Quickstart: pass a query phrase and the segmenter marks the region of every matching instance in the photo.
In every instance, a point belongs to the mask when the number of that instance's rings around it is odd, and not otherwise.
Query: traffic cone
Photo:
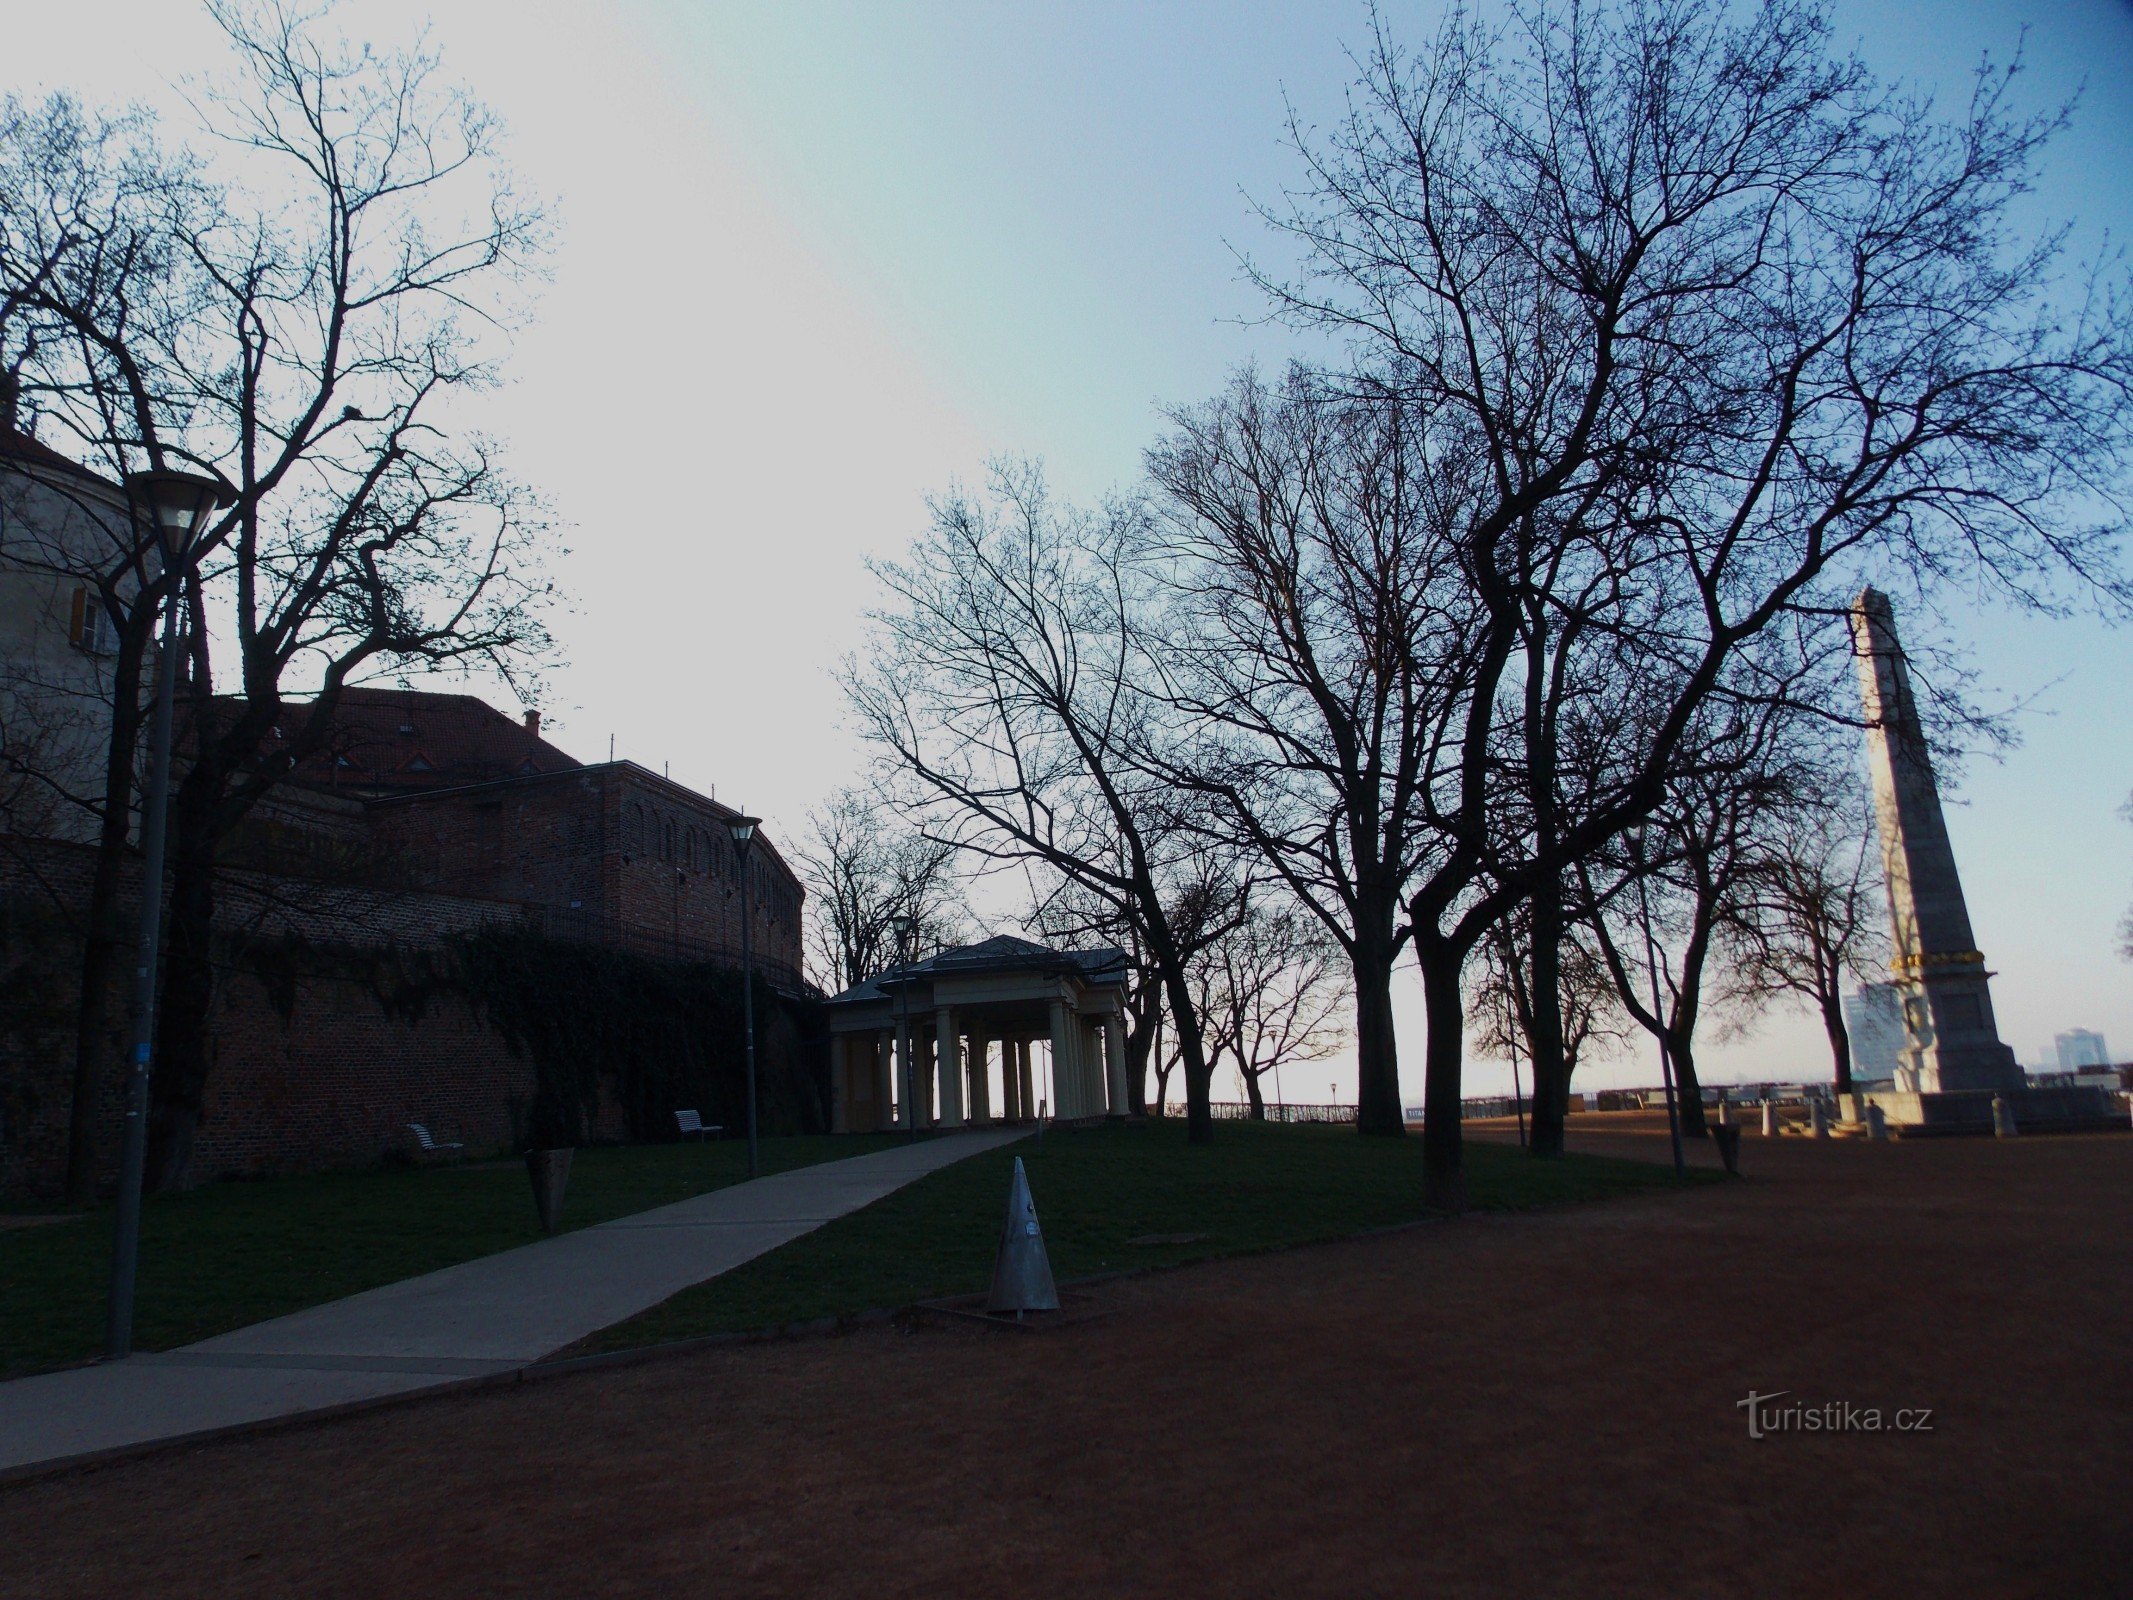
[[[1041,1311],[1058,1311],[1059,1299],[1022,1161],[1019,1157],[1015,1159],[1014,1172],[993,1273],[987,1308],[990,1313]]]

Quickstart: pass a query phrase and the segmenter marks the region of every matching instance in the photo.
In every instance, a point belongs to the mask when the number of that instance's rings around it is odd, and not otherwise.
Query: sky
[[[1308,125],[1336,112],[1367,17],[1358,0],[1076,0],[664,0],[347,0],[337,18],[354,35],[401,42],[425,25],[446,66],[503,116],[513,167],[559,223],[553,273],[484,422],[554,505],[572,547],[556,574],[572,603],[543,708],[552,738],[587,761],[615,752],[763,814],[774,836],[796,836],[812,806],[864,768],[833,678],[873,599],[866,558],[893,556],[925,525],[927,496],[978,476],[993,455],[1040,457],[1062,491],[1088,497],[1130,481],[1167,405],[1204,398],[1240,363],[1279,364],[1288,347],[1239,273],[1239,253],[1268,248],[1250,205],[1298,179],[1283,133],[1288,107]],[[2089,1026],[2133,1059],[2133,968],[2116,957],[2115,924],[2133,900],[2133,827],[2117,814],[2133,790],[2133,639],[2094,622],[2011,615],[1951,594],[1938,625],[1973,644],[1983,686],[2021,708],[2015,750],[1970,763],[1950,794],[1950,827],[2006,1041],[2033,1061],[2060,1029]],[[2082,246],[2133,236],[2133,2],[1980,0],[1964,5],[1835,0],[1836,32],[1882,72],[1960,98],[1979,57],[2026,49],[2025,102],[2041,107],[2080,92],[2076,123],[2049,154],[2032,212],[2071,221]],[[216,66],[218,35],[187,0],[79,0],[9,18],[0,90],[174,106],[173,83]],[[1785,1012],[1702,1050],[1713,1081],[1816,1077],[1829,1070],[1817,1025]],[[1291,1069],[1290,1099],[1353,1095],[1353,1067],[1338,1060]],[[1407,979],[1399,1017],[1409,1099],[1419,1099],[1420,986]],[[1654,1080],[1649,1049],[1580,1069],[1582,1087]],[[1387,3],[1396,33],[1426,37],[1442,8]],[[1470,1094],[1508,1086],[1500,1064],[1474,1063]]]

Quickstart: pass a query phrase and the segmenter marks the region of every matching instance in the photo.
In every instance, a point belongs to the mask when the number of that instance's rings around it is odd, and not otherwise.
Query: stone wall
[[[400,797],[373,803],[369,817],[379,869],[407,885],[523,905],[538,925],[561,936],[595,938],[657,956],[740,964],[742,893],[724,811],[700,795],[622,762],[506,783]],[[790,988],[802,987],[801,886],[772,845],[761,840],[752,856],[755,956],[761,971]]]
[[[210,1046],[211,1075],[192,1157],[194,1178],[277,1173],[362,1164],[411,1145],[410,1120],[480,1152],[509,1148],[533,1086],[533,1066],[450,987],[403,982],[447,936],[488,925],[523,925],[520,908],[458,896],[402,894],[237,875],[223,889],[217,924],[223,934]],[[80,956],[78,909],[87,899],[93,851],[59,842],[0,838],[0,1193],[51,1194],[64,1184]],[[107,1182],[116,1170],[123,1051],[131,992],[123,972],[112,994],[98,1110],[100,1164]],[[350,965],[351,950],[403,952],[410,969],[396,974],[391,962]],[[620,1111],[603,1104],[596,1135],[621,1137]],[[127,885],[123,927],[133,929],[138,876]]]

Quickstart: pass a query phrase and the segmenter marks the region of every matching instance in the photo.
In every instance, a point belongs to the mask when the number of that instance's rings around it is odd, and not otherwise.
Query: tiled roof
[[[474,696],[379,688],[349,688],[342,693],[326,745],[292,770],[292,780],[310,786],[373,794],[429,790],[579,769],[584,764],[545,740],[531,728]],[[286,707],[281,732],[293,739],[312,710],[307,704]]]
[[[18,460],[59,470],[100,483],[106,482],[101,475],[11,426],[0,423],[0,456],[12,457]]]
[[[977,943],[946,950],[907,967],[892,968],[833,997],[833,1002],[861,1003],[886,998],[892,988],[906,982],[927,981],[934,977],[993,971],[1027,971],[1075,973],[1087,981],[1101,980],[1123,972],[1129,962],[1124,951],[1112,946],[1082,951],[1056,950],[1012,935],[996,935]]]

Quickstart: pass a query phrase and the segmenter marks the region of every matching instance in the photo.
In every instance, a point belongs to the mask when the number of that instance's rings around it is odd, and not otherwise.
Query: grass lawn
[[[259,1181],[215,1183],[183,1195],[151,1197],[144,1208],[136,1319],[136,1347],[158,1351],[540,1238],[527,1172],[515,1163],[376,1170]],[[0,1228],[0,1377],[94,1358],[102,1349],[113,1212],[108,1206],[64,1221]],[[745,1178],[745,1143],[724,1141],[579,1150],[567,1188],[563,1228],[583,1227],[722,1187]],[[765,1138],[760,1151],[766,1173],[857,1155],[892,1141],[884,1136]]]
[[[573,1353],[624,1348],[727,1331],[761,1328],[985,1289],[1016,1155],[1023,1157],[1055,1276],[1062,1280],[1125,1268],[1176,1263],[1331,1239],[1423,1217],[1421,1138],[1365,1140],[1346,1127],[1223,1123],[1209,1148],[1187,1145],[1182,1120],[1052,1133],[965,1160],[581,1343]],[[1475,1139],[1464,1148],[1470,1203],[1480,1209],[1514,1209],[1595,1199],[1677,1186],[1670,1167],[1579,1154],[1538,1162],[1515,1147]],[[1204,1234],[1190,1244],[1130,1245],[1138,1236]],[[1714,1182],[1717,1174],[1692,1169],[1685,1184]]]

